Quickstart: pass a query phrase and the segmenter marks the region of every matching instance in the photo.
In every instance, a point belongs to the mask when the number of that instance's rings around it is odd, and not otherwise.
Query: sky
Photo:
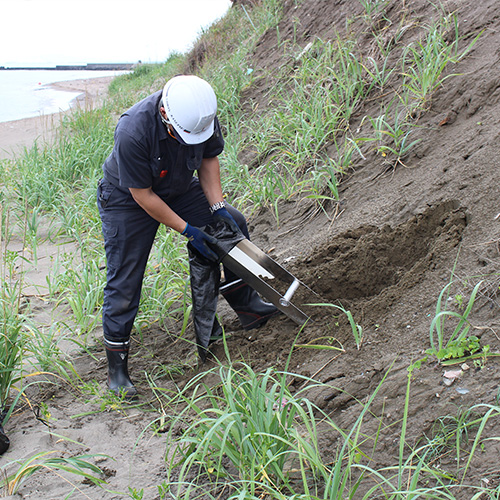
[[[200,33],[217,19],[223,16],[231,4],[231,0],[0,0],[0,17],[2,24],[0,31],[0,67],[39,66],[50,67],[67,64],[108,63],[164,62],[172,52],[187,52]]]

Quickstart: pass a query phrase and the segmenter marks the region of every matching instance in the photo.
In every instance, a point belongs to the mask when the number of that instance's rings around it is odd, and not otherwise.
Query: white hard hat
[[[180,75],[171,79],[165,84],[162,95],[162,100],[168,119],[181,139],[187,144],[199,144],[209,139],[214,134],[214,120],[217,110],[217,100],[214,92],[210,84],[204,80],[194,75]]]

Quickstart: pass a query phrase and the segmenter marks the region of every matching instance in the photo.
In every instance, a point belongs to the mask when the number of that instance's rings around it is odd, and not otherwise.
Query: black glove
[[[217,240],[200,229],[187,224],[184,230],[181,234],[187,237],[194,248],[204,257],[209,260],[214,262],[218,261],[218,257],[216,253],[208,246],[209,243],[213,245],[217,244]]]
[[[237,234],[242,232],[241,231],[241,230],[232,216],[227,210],[224,206],[214,212],[213,215],[216,221],[217,220],[222,220],[226,221],[233,232]]]

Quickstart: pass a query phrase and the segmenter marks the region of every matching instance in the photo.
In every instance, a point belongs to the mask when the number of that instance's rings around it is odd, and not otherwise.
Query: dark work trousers
[[[126,341],[130,335],[139,305],[144,274],[150,252],[160,223],[147,214],[133,199],[128,190],[123,190],[114,186],[104,179],[99,182],[97,200],[102,226],[107,264],[107,283],[104,289],[103,318],[103,332],[105,337],[110,340]],[[197,178],[193,178],[188,191],[184,194],[168,201],[169,207],[192,226],[203,227],[211,222],[213,218],[208,203]],[[227,210],[233,217],[245,236],[250,237],[244,216],[232,206],[226,205]],[[226,281],[231,282],[238,278],[230,270],[224,269]]]

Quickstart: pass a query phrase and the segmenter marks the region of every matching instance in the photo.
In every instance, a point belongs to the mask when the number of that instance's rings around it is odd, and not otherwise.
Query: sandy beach
[[[35,141],[41,144],[51,141],[58,126],[60,124],[61,116],[64,112],[0,123],[0,159],[10,158],[24,149],[32,146]],[[81,93],[74,100],[71,107],[80,106],[93,107],[101,104],[107,96],[107,91],[109,84],[114,78],[113,76],[98,78],[92,78],[54,83],[49,86],[55,89]]]

